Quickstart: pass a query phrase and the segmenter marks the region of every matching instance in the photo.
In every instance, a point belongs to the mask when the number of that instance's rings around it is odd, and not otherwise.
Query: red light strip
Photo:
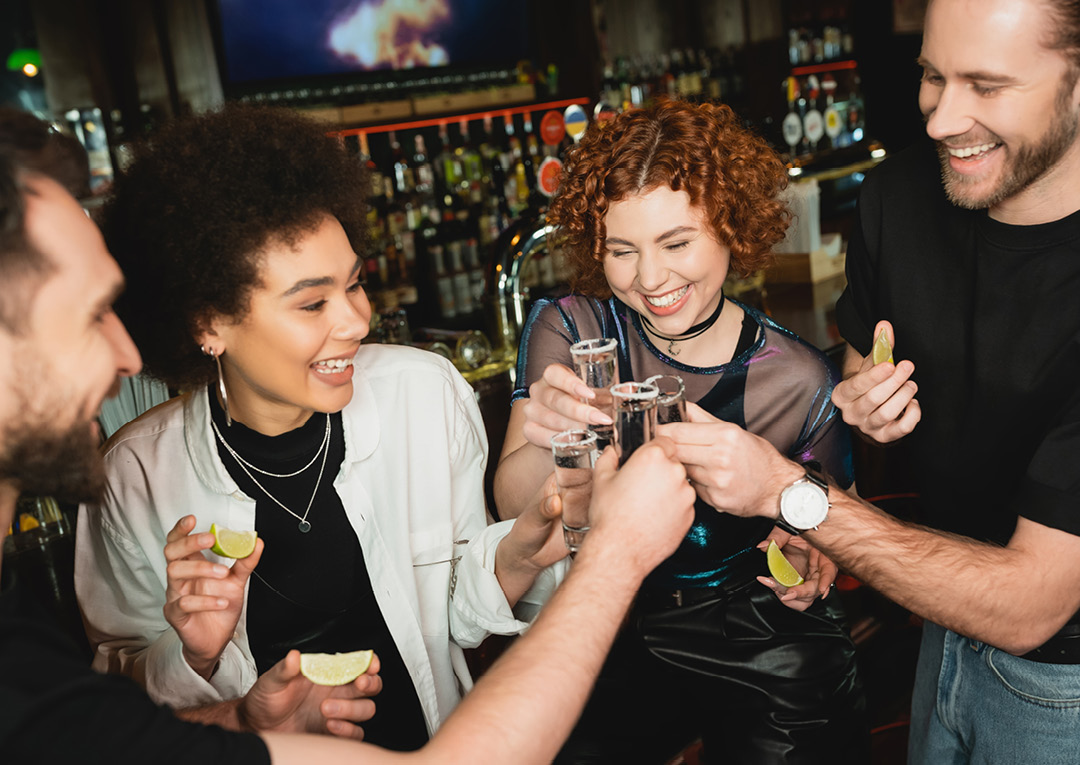
[[[510,115],[564,108],[571,105],[587,105],[591,100],[587,98],[576,98],[558,101],[515,107],[488,109],[478,112],[466,114],[454,114],[450,116],[423,120],[349,129],[329,132],[329,136],[341,138],[365,133],[370,134],[387,132],[393,130],[406,130],[437,126],[443,123],[459,122],[464,119],[470,121],[483,118],[489,115],[495,118]]]
[[[857,62],[853,60],[844,61],[793,68],[790,73],[794,76],[800,76],[835,71],[857,69]]]

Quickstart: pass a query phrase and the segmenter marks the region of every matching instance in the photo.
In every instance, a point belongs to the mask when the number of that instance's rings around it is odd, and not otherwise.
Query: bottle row
[[[366,260],[367,288],[381,314],[406,306],[419,322],[463,326],[480,324],[492,244],[511,219],[529,207],[542,207],[556,188],[564,150],[569,144],[560,112],[547,111],[537,125],[532,114],[483,115],[477,119],[448,120],[420,128],[356,134],[356,149],[367,170],[370,248]],[[558,283],[553,264],[538,263],[528,275],[538,286],[553,287]]]
[[[600,101],[609,108],[619,110],[647,105],[660,95],[690,100],[739,101],[743,98],[745,86],[743,51],[733,46],[724,49],[673,49],[668,52],[621,57],[605,66]]]

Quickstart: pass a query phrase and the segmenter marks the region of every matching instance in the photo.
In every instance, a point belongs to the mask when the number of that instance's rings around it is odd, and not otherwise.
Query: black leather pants
[[[826,601],[817,600],[806,612],[796,612],[779,603],[773,593],[754,581],[735,594],[668,609],[636,604],[610,654],[585,711],[556,763],[663,763],[700,736],[704,740],[705,762],[762,765],[773,763],[864,763],[869,761],[869,735],[864,698],[856,670],[855,649],[843,625],[843,611],[835,591]]]

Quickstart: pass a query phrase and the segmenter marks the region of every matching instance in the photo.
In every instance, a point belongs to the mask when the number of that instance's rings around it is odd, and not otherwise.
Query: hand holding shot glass
[[[592,495],[593,481],[593,467],[598,454],[596,433],[588,430],[568,430],[557,434],[550,439],[554,459],[556,480],[562,502],[562,521],[566,545],[572,554],[577,552],[589,528],[588,511]]]
[[[595,394],[595,398],[587,402],[606,413],[610,417],[614,417],[610,387],[618,383],[617,342],[614,338],[595,338],[583,340],[574,344],[570,348],[574,369],[578,376]],[[601,450],[611,442],[613,430],[611,425],[594,425],[588,428],[599,436],[597,447]]]

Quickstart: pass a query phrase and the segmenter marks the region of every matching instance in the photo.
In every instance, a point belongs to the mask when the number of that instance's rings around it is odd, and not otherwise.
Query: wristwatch
[[[779,516],[775,524],[783,530],[794,535],[798,535],[809,529],[815,529],[827,518],[830,505],[828,497],[828,483],[819,463],[811,461],[802,464],[806,474],[784,489],[779,498]]]

